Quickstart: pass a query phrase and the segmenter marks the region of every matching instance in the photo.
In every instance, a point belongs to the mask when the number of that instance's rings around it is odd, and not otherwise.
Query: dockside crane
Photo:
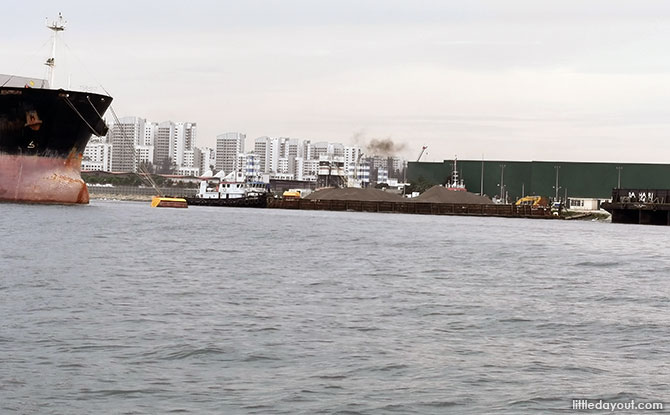
[[[405,192],[407,183],[406,175],[407,167],[407,163],[405,163],[405,165],[403,169],[403,189],[402,193],[403,197],[405,196]],[[416,163],[420,161],[425,152],[428,147],[428,146],[423,145],[420,153],[417,158]]]
[[[420,153],[416,161],[417,162],[419,162],[425,151],[428,147],[429,146],[422,146],[421,152]]]

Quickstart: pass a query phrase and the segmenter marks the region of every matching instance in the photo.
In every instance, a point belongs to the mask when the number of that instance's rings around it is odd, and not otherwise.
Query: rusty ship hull
[[[108,129],[102,117],[113,100],[109,96],[85,92],[30,87],[32,83],[21,86],[0,86],[0,201],[9,202],[75,204],[89,203],[88,190],[80,175],[82,154],[92,135],[104,136]],[[13,77],[14,85],[17,78],[22,82],[24,78]]]

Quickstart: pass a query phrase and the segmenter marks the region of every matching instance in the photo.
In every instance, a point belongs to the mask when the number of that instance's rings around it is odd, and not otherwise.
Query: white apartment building
[[[153,164],[153,154],[154,150],[153,146],[137,145],[135,148],[136,160],[138,164],[143,163],[144,165],[149,164]]]
[[[269,157],[267,162],[268,172],[272,172],[274,173],[278,172],[278,165],[280,156],[281,146],[280,140],[277,138],[270,138],[268,147]]]
[[[196,134],[196,124],[189,122],[175,123],[171,121],[159,123],[149,122],[145,119],[133,116],[121,118],[118,123],[111,125],[106,141],[111,144],[111,172],[135,172],[140,163],[156,165],[162,165],[169,157],[175,165],[180,166],[184,164],[184,152],[194,149]]]
[[[356,165],[359,161],[359,158],[362,157],[362,152],[358,146],[345,146],[344,149],[344,155],[343,153],[344,161],[344,167],[347,172],[352,176],[354,172]]]
[[[264,137],[259,137],[254,140],[254,148],[253,152],[256,156],[260,169],[262,173],[266,173],[269,171],[268,166],[268,161],[270,158],[270,147],[269,143],[271,139],[266,136],[262,136]]]
[[[254,153],[257,157],[262,171],[265,173],[270,173],[293,174],[295,177],[304,175],[303,166],[303,162],[300,162],[300,167],[296,167],[296,159],[308,160],[309,158],[304,154],[318,154],[313,150],[313,146],[309,140],[303,141],[296,139],[284,137],[274,138],[265,136],[255,139],[254,146]],[[318,149],[325,149],[323,153],[327,153],[328,147],[328,143],[320,143],[323,145]],[[313,172],[316,174],[316,167]]]
[[[364,186],[370,184],[370,174],[372,170],[382,169],[380,176],[380,182],[387,182],[392,175],[389,168],[393,165],[393,173],[404,168],[404,160],[398,157],[373,157],[366,161],[363,157],[362,149],[358,146],[345,146],[340,143],[317,142],[313,143],[309,140],[300,140],[286,137],[274,138],[265,136],[254,139],[254,163],[259,172],[266,174],[272,174],[272,177],[288,177],[292,175],[297,180],[316,180],[319,173],[319,159],[324,158],[333,161],[339,166],[341,160],[347,177],[360,180]],[[242,166],[243,160],[238,154],[238,165]],[[221,163],[222,157],[218,155],[217,160]]]
[[[389,178],[389,173],[387,168],[379,167],[377,170],[377,182],[378,184],[382,183],[384,184],[388,184]]]
[[[260,165],[257,156],[253,153],[239,153],[238,156],[238,165],[241,166],[242,171],[247,179],[252,180],[260,180],[262,173],[260,169]]]
[[[108,140],[112,146],[112,154],[111,171],[116,172],[133,172],[137,171],[137,165],[140,161],[137,156],[136,147],[144,143],[145,125],[147,120],[137,117],[123,117],[116,123],[112,125],[108,132]]]
[[[305,140],[302,142],[302,146],[303,150],[302,153],[302,157],[306,160],[314,159],[313,154],[313,146],[311,142],[311,140]]]
[[[283,173],[272,173],[268,176],[273,180],[295,180],[295,179],[293,174]]]
[[[150,146],[154,146],[156,131],[157,133],[158,124],[154,122],[147,122],[145,121],[143,137],[141,139],[139,145]],[[153,153],[151,158],[153,159]]]
[[[196,177],[200,176],[200,169],[197,167],[185,167],[181,166],[183,167],[178,167],[177,172],[175,172],[179,175]]]
[[[278,157],[277,169],[276,173],[288,174],[292,174],[289,170],[289,159],[285,157],[280,157],[279,159]]]
[[[310,159],[319,160],[321,156],[326,156],[330,153],[333,154],[333,148],[329,143],[325,142],[318,142],[310,145]]]
[[[275,173],[279,171],[279,158],[282,157],[282,150],[287,151],[284,139],[272,138],[265,136],[256,139],[254,145],[254,154],[257,155],[261,169],[265,173]]]
[[[175,133],[173,137],[174,142],[171,146],[172,151],[170,155],[178,167],[192,167],[194,166],[188,166],[184,161],[184,156],[186,151],[191,151],[195,148],[195,144],[197,133],[197,124],[190,122],[179,122],[175,124]]]
[[[176,162],[173,157],[174,152],[174,147],[176,140],[176,126],[174,122],[170,121],[166,121],[158,124],[154,135],[154,164],[159,165],[165,164],[165,160],[170,158],[174,162]]]
[[[199,176],[201,171],[201,153],[199,149],[195,148],[196,149],[184,151],[183,162],[179,168],[189,169],[193,172],[197,172],[193,175]]]
[[[329,145],[328,152],[334,157],[340,158],[344,158],[345,154],[345,147],[343,144],[339,143],[333,143]]]
[[[93,137],[87,145],[83,153],[81,169],[83,171],[102,171],[111,172],[111,157],[112,153],[111,148],[111,144],[107,143],[103,137]]]
[[[215,166],[217,170],[222,170],[226,173],[240,170],[243,166],[238,165],[238,154],[245,152],[245,144],[246,136],[247,135],[235,132],[229,132],[217,136],[216,145],[216,161]]]
[[[387,168],[388,164],[388,157],[382,156],[374,156],[369,158],[372,163],[373,168]]]
[[[293,160],[293,166],[294,176],[295,180],[299,180],[300,181],[304,180],[304,167],[305,161],[303,157],[295,157]]]
[[[370,169],[371,171],[370,165],[368,161],[362,161],[358,164],[358,168],[356,170],[356,178],[361,181],[361,186],[366,187],[370,185]]]
[[[392,162],[392,166],[393,170],[398,171],[402,171],[405,165],[405,160],[397,156],[393,156],[392,158],[391,156]]]
[[[198,149],[201,154],[200,161],[199,165],[201,174],[203,174],[209,170],[213,170],[216,164],[216,154],[214,149],[210,147],[202,147]]]
[[[300,140],[296,139],[285,138],[283,142],[283,149],[282,156],[288,160],[288,168],[287,172],[295,175],[297,172],[295,166],[295,159],[299,157],[303,157],[303,153],[304,149],[300,142]]]
[[[283,157],[288,158],[292,156],[296,157],[301,150],[302,152],[302,148],[298,148],[299,144],[299,140],[286,137],[278,137],[279,147],[279,157]]]
[[[308,161],[306,158],[303,162],[303,180],[316,181],[318,173],[319,167],[319,160],[309,159]]]

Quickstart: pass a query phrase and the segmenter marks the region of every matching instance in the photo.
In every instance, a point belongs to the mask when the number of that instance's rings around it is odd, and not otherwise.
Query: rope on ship
[[[88,101],[100,119],[104,121],[104,119],[103,117],[92,102],[90,98],[91,97],[87,95],[86,97]]]
[[[76,107],[70,100],[67,96],[63,97],[65,101],[88,127],[94,135],[99,136],[103,136],[105,135],[95,130],[85,118],[77,109]],[[90,98],[89,101],[90,103]]]
[[[142,164],[138,162],[138,169],[142,174],[136,173],[139,178],[150,185],[156,191],[157,195],[162,197],[163,195],[148,169]],[[90,76],[95,79],[96,77],[90,72],[85,64],[63,39],[62,42],[65,46]],[[91,101],[89,96],[86,97],[88,101],[100,119],[104,122],[104,119],[95,106]],[[113,107],[111,105],[109,108],[117,125],[120,125],[121,123]],[[83,119],[83,117],[70,101],[69,98],[65,97],[66,101],[77,114]],[[108,96],[112,96],[102,84],[96,79],[98,85]],[[128,138],[123,128],[120,128],[122,134],[125,142],[129,142]],[[137,155],[133,144],[132,149],[133,157],[137,162]],[[103,136],[99,134],[84,120],[89,128],[93,131],[96,136]]]
[[[45,46],[53,40],[49,37],[41,46],[27,57],[24,62],[23,62],[18,66],[19,70],[17,73],[21,73],[27,65],[29,61],[33,59],[38,53],[40,53]],[[0,87],[3,87],[7,85],[10,81],[16,77],[16,75],[14,75],[10,74],[8,78]]]

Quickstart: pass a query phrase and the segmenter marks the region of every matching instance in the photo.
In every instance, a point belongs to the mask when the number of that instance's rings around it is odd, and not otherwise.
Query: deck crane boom
[[[403,173],[403,188],[402,193],[403,197],[405,196],[405,192],[407,184],[406,174],[407,172],[407,163],[404,164]],[[424,154],[427,148],[427,146],[423,145],[420,153],[417,158],[416,162],[419,162]]]
[[[419,162],[424,153],[427,148],[427,146],[423,146],[419,155],[416,161]]]

